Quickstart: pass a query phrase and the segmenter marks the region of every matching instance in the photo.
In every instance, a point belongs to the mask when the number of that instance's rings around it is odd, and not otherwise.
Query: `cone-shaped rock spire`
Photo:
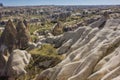
[[[26,48],[29,41],[30,41],[30,37],[29,32],[26,27],[24,23],[21,21],[19,21],[16,28],[17,30],[17,36],[18,44],[17,42],[18,48],[23,49],[25,49]]]
[[[0,40],[1,44],[2,44],[6,45],[8,48],[10,52],[15,48],[16,44],[16,37],[17,31],[12,21],[10,20],[8,20],[8,21],[3,32],[1,36],[1,42]]]
[[[23,22],[27,30],[28,29],[29,31],[29,26],[26,20],[24,18]]]

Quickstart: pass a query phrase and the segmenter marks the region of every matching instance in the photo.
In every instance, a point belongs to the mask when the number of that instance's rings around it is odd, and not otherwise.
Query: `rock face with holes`
[[[67,53],[65,54],[67,54],[65,59],[56,66],[48,69],[39,74],[36,78],[36,80],[119,80],[120,78],[120,19],[111,19],[105,20],[104,18],[104,21],[99,20],[95,23],[99,23],[101,25],[94,26],[97,24],[91,25],[95,27],[88,26],[84,27],[79,27],[77,30],[65,33],[63,35],[55,37],[51,39],[50,39],[52,43],[54,43],[57,48],[58,46],[58,50],[59,54]],[[101,27],[103,28],[100,28]]]

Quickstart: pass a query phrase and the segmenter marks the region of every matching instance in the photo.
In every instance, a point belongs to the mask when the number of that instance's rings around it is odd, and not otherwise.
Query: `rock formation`
[[[19,77],[17,76],[22,75],[26,73],[25,69],[23,68],[27,67],[25,66],[29,64],[30,59],[31,55],[27,52],[28,51],[22,50],[17,49],[13,51],[10,56],[7,63],[7,70],[6,68],[7,72],[7,75],[11,77]]]
[[[27,24],[23,25],[25,24],[21,21],[19,21],[16,28],[17,30],[17,37],[18,43],[17,41],[18,48],[23,49],[27,48],[28,47],[28,43],[30,40],[30,35],[28,30],[27,27],[26,28]],[[26,25],[26,26],[25,26],[25,25]]]
[[[1,36],[0,43],[2,45],[8,46],[6,47],[8,48],[10,53],[13,52],[11,51],[18,48],[21,49],[26,49],[24,48],[28,47],[28,43],[30,40],[30,35],[28,30],[28,26],[26,22],[24,20],[24,24],[22,21],[19,21],[16,28],[11,20],[10,19],[7,23],[5,28]]]
[[[16,48],[16,42],[17,42],[16,38],[17,32],[16,28],[10,19],[7,23],[3,32],[1,35],[1,39],[0,42],[2,46],[2,44],[6,46],[7,46],[10,52],[12,52],[12,50]]]
[[[98,23],[102,24],[104,23],[103,28],[99,28],[99,26],[91,27],[87,26],[83,27],[79,27],[77,30],[68,32],[63,34],[63,35],[53,38],[49,38],[50,42],[54,43],[58,48],[59,55],[60,54],[66,53],[67,54],[65,59],[60,63],[56,66],[52,68],[45,70],[36,77],[36,80],[119,80],[120,78],[120,50],[119,52],[120,48],[120,19],[109,19],[104,22],[100,21],[102,20],[98,20]]]
[[[10,79],[14,80],[14,78],[26,73],[25,69],[24,69],[27,64],[29,63],[31,55],[26,52],[28,51],[18,50],[21,49],[26,49],[27,46],[30,40],[30,38],[28,34],[28,29],[26,29],[25,24],[24,26],[23,22],[20,21],[17,26],[17,28],[16,28],[11,20],[10,19],[7,23],[3,32],[1,35],[0,42],[0,79],[2,80],[6,79],[4,80],[8,80],[8,78],[12,78]],[[3,77],[5,78],[2,78]]]
[[[23,20],[24,25],[25,25],[27,30],[29,30],[29,26],[26,20]]]
[[[59,22],[58,22],[53,26],[52,33],[54,35],[59,35],[63,32],[63,28],[61,23]]]
[[[16,49],[17,50],[13,50],[13,52],[9,55],[5,55],[10,53],[5,52],[7,53],[1,54],[0,55],[0,62],[1,60],[0,65],[0,80],[2,75],[3,76],[10,78],[15,78],[26,73],[25,69],[24,69],[27,64],[28,66],[28,64],[30,60],[31,55],[26,52],[27,51]]]

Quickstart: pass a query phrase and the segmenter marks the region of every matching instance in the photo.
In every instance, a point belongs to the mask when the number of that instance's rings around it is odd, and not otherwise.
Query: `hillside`
[[[99,20],[89,25],[90,26],[79,27],[77,30],[65,33],[62,35],[53,39],[48,39],[51,40],[59,48],[58,50],[59,54],[63,54],[66,53],[66,58],[60,63],[56,66],[48,69],[39,74],[36,80],[119,80],[120,78],[120,71],[119,73],[120,67],[120,52],[119,54],[120,46],[120,19],[108,19],[104,22],[100,20]],[[92,27],[91,26],[91,25],[95,27],[94,28]],[[103,24],[102,26],[100,25]],[[49,42],[48,40],[47,41]]]
[[[0,80],[120,80],[120,51],[120,5],[96,6],[62,6],[58,6],[50,5],[46,6],[32,6],[2,7],[0,13]]]

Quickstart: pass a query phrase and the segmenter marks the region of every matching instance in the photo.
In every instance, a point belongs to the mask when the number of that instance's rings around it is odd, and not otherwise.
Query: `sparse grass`
[[[40,29],[40,25],[30,25],[30,30],[29,28],[30,34],[33,34],[34,32],[35,31],[39,29]]]
[[[39,32],[41,32],[50,31],[54,24],[49,22],[48,22],[46,23],[44,24],[46,25],[42,25],[38,24],[40,25],[33,24],[35,25],[30,25],[30,29],[29,29],[31,36],[32,41],[33,41],[38,38],[36,37],[38,36],[33,35],[33,33],[37,30]]]
[[[56,57],[61,58],[61,56],[57,54],[57,52],[55,48],[54,49],[53,45],[49,44],[44,44],[40,47],[42,48],[36,48],[30,51],[30,52],[32,55],[36,55],[40,56],[38,55],[43,56],[52,57]]]
[[[34,35],[31,35],[31,38],[32,42],[33,42],[38,39],[38,37]]]
[[[70,16],[72,17],[68,17],[64,23],[64,26],[68,26],[76,24],[82,21],[82,20],[81,16]]]
[[[0,33],[0,37],[2,33],[2,32],[1,30]]]
[[[49,22],[47,22],[43,25],[38,24],[40,25],[33,24],[35,25],[30,25],[30,32],[32,35],[34,31],[38,30],[39,31],[44,31],[42,30],[46,31],[44,30],[50,30],[54,24]]]
[[[35,54],[44,55],[49,55],[50,56],[54,54],[57,54],[56,50],[54,49],[52,45],[48,44],[43,44],[45,45],[42,45],[40,49],[38,48],[35,49],[30,51],[31,54]]]
[[[62,61],[63,57],[59,55],[58,55],[56,50],[52,45],[48,44],[44,44],[44,46],[43,44],[41,48],[37,48],[32,50],[29,52],[32,56],[32,60],[31,60],[29,65],[26,67],[27,73],[27,74],[18,78],[17,80],[33,80],[37,74],[40,74],[40,72],[48,68],[54,67],[56,65],[60,62]],[[50,65],[47,67],[41,66],[39,65],[42,61],[43,63],[45,61],[51,61]]]

